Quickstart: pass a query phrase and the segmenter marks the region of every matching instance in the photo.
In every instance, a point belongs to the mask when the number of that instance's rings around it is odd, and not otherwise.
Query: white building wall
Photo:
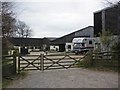
[[[65,47],[65,51],[68,52],[73,50],[73,44],[71,43],[66,43]],[[71,48],[69,48],[70,45]]]
[[[52,50],[55,51],[59,51],[59,46],[57,45],[58,46],[54,45],[51,45],[50,48],[51,52]]]

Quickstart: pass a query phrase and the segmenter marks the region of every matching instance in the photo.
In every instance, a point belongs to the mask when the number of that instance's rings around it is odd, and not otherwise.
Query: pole
[[[44,54],[41,54],[41,70],[43,73],[44,69]]]

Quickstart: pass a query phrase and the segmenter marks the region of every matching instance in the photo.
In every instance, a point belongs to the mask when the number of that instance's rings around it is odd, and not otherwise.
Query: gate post
[[[17,69],[16,64],[16,56],[17,55],[13,54],[13,62],[14,74],[16,74],[16,67]]]
[[[41,54],[41,70],[43,73],[44,69],[44,54]]]
[[[18,73],[20,73],[20,56],[18,56]]]

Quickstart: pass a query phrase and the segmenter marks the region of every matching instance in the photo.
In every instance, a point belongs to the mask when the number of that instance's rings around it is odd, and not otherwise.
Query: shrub
[[[118,42],[117,42],[111,47],[112,51],[114,51],[120,53],[120,41]]]
[[[86,67],[87,68],[92,66],[93,62],[92,55],[92,51],[88,51],[90,52],[87,52],[85,58],[84,56],[83,60],[78,63],[78,66],[80,67],[83,66],[81,67]]]

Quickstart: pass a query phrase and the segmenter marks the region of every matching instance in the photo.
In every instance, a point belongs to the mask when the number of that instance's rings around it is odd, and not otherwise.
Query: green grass
[[[2,81],[2,88],[6,88],[7,86],[11,84],[12,80],[3,78]]]
[[[21,72],[20,74],[16,74],[16,75],[4,78],[2,78],[2,88],[6,88],[7,86],[11,85],[13,81],[21,79],[23,79],[28,75],[27,72]]]

